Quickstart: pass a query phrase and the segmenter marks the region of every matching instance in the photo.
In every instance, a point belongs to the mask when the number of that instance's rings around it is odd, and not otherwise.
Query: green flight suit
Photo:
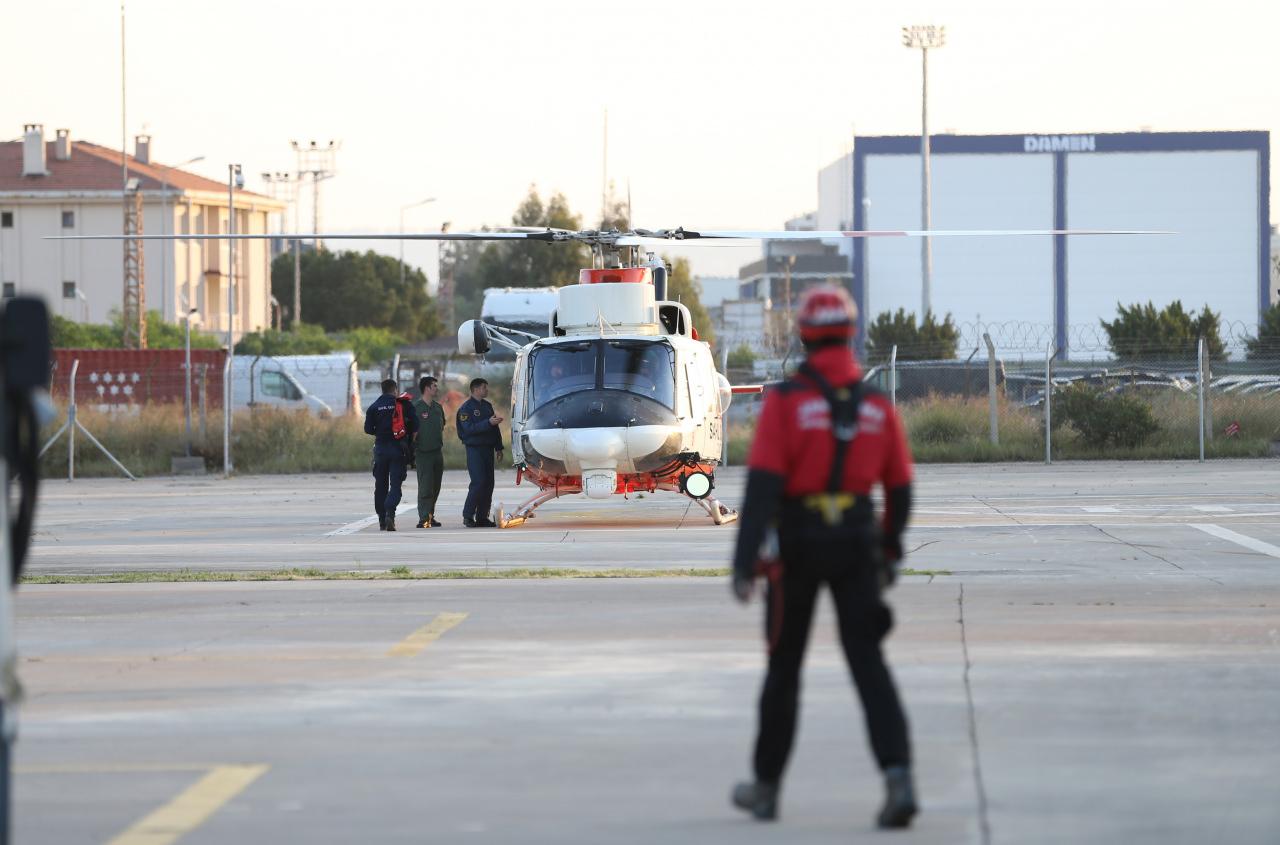
[[[418,486],[418,496],[417,507],[419,524],[425,522],[429,525],[434,513],[441,486],[444,467],[442,450],[445,419],[442,406],[437,402],[426,402],[419,398],[412,405],[417,416],[419,428],[415,443],[415,455]]]

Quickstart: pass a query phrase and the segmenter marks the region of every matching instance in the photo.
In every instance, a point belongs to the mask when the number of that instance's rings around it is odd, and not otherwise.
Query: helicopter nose
[[[616,466],[618,460],[627,456],[627,439],[623,430],[604,428],[568,429],[565,434],[568,453],[576,457],[583,467],[605,467]]]

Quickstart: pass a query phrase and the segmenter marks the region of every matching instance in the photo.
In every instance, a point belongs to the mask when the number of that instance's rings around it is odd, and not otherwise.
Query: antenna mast
[[[601,226],[607,218],[608,210],[608,113],[607,107],[604,109],[603,128],[602,182]]]

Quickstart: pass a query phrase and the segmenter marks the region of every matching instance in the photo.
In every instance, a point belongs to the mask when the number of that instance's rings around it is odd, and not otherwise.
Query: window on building
[[[3,282],[3,290],[2,294],[3,298],[12,298],[16,296],[16,282]]]
[[[73,281],[64,281],[62,287],[62,295],[64,299],[74,299],[76,296],[76,283]]]
[[[13,228],[14,222],[14,213],[11,211],[0,211],[0,228]]]
[[[62,228],[66,229],[75,228],[75,211],[62,211]]]

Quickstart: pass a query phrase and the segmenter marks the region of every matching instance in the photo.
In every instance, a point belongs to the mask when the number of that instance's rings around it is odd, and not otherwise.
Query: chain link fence
[[[925,350],[897,347],[870,368],[868,380],[895,397],[909,430],[914,451],[924,460],[964,460],[1108,458],[1167,459],[1262,456],[1280,453],[1280,353],[1262,355],[1242,326],[1229,326],[1220,332],[1221,348],[1202,342],[1178,344],[1127,343],[1118,355],[1100,327],[1073,327],[1063,354],[1052,345],[1052,328],[1029,324],[963,324],[956,360],[917,360]]]

